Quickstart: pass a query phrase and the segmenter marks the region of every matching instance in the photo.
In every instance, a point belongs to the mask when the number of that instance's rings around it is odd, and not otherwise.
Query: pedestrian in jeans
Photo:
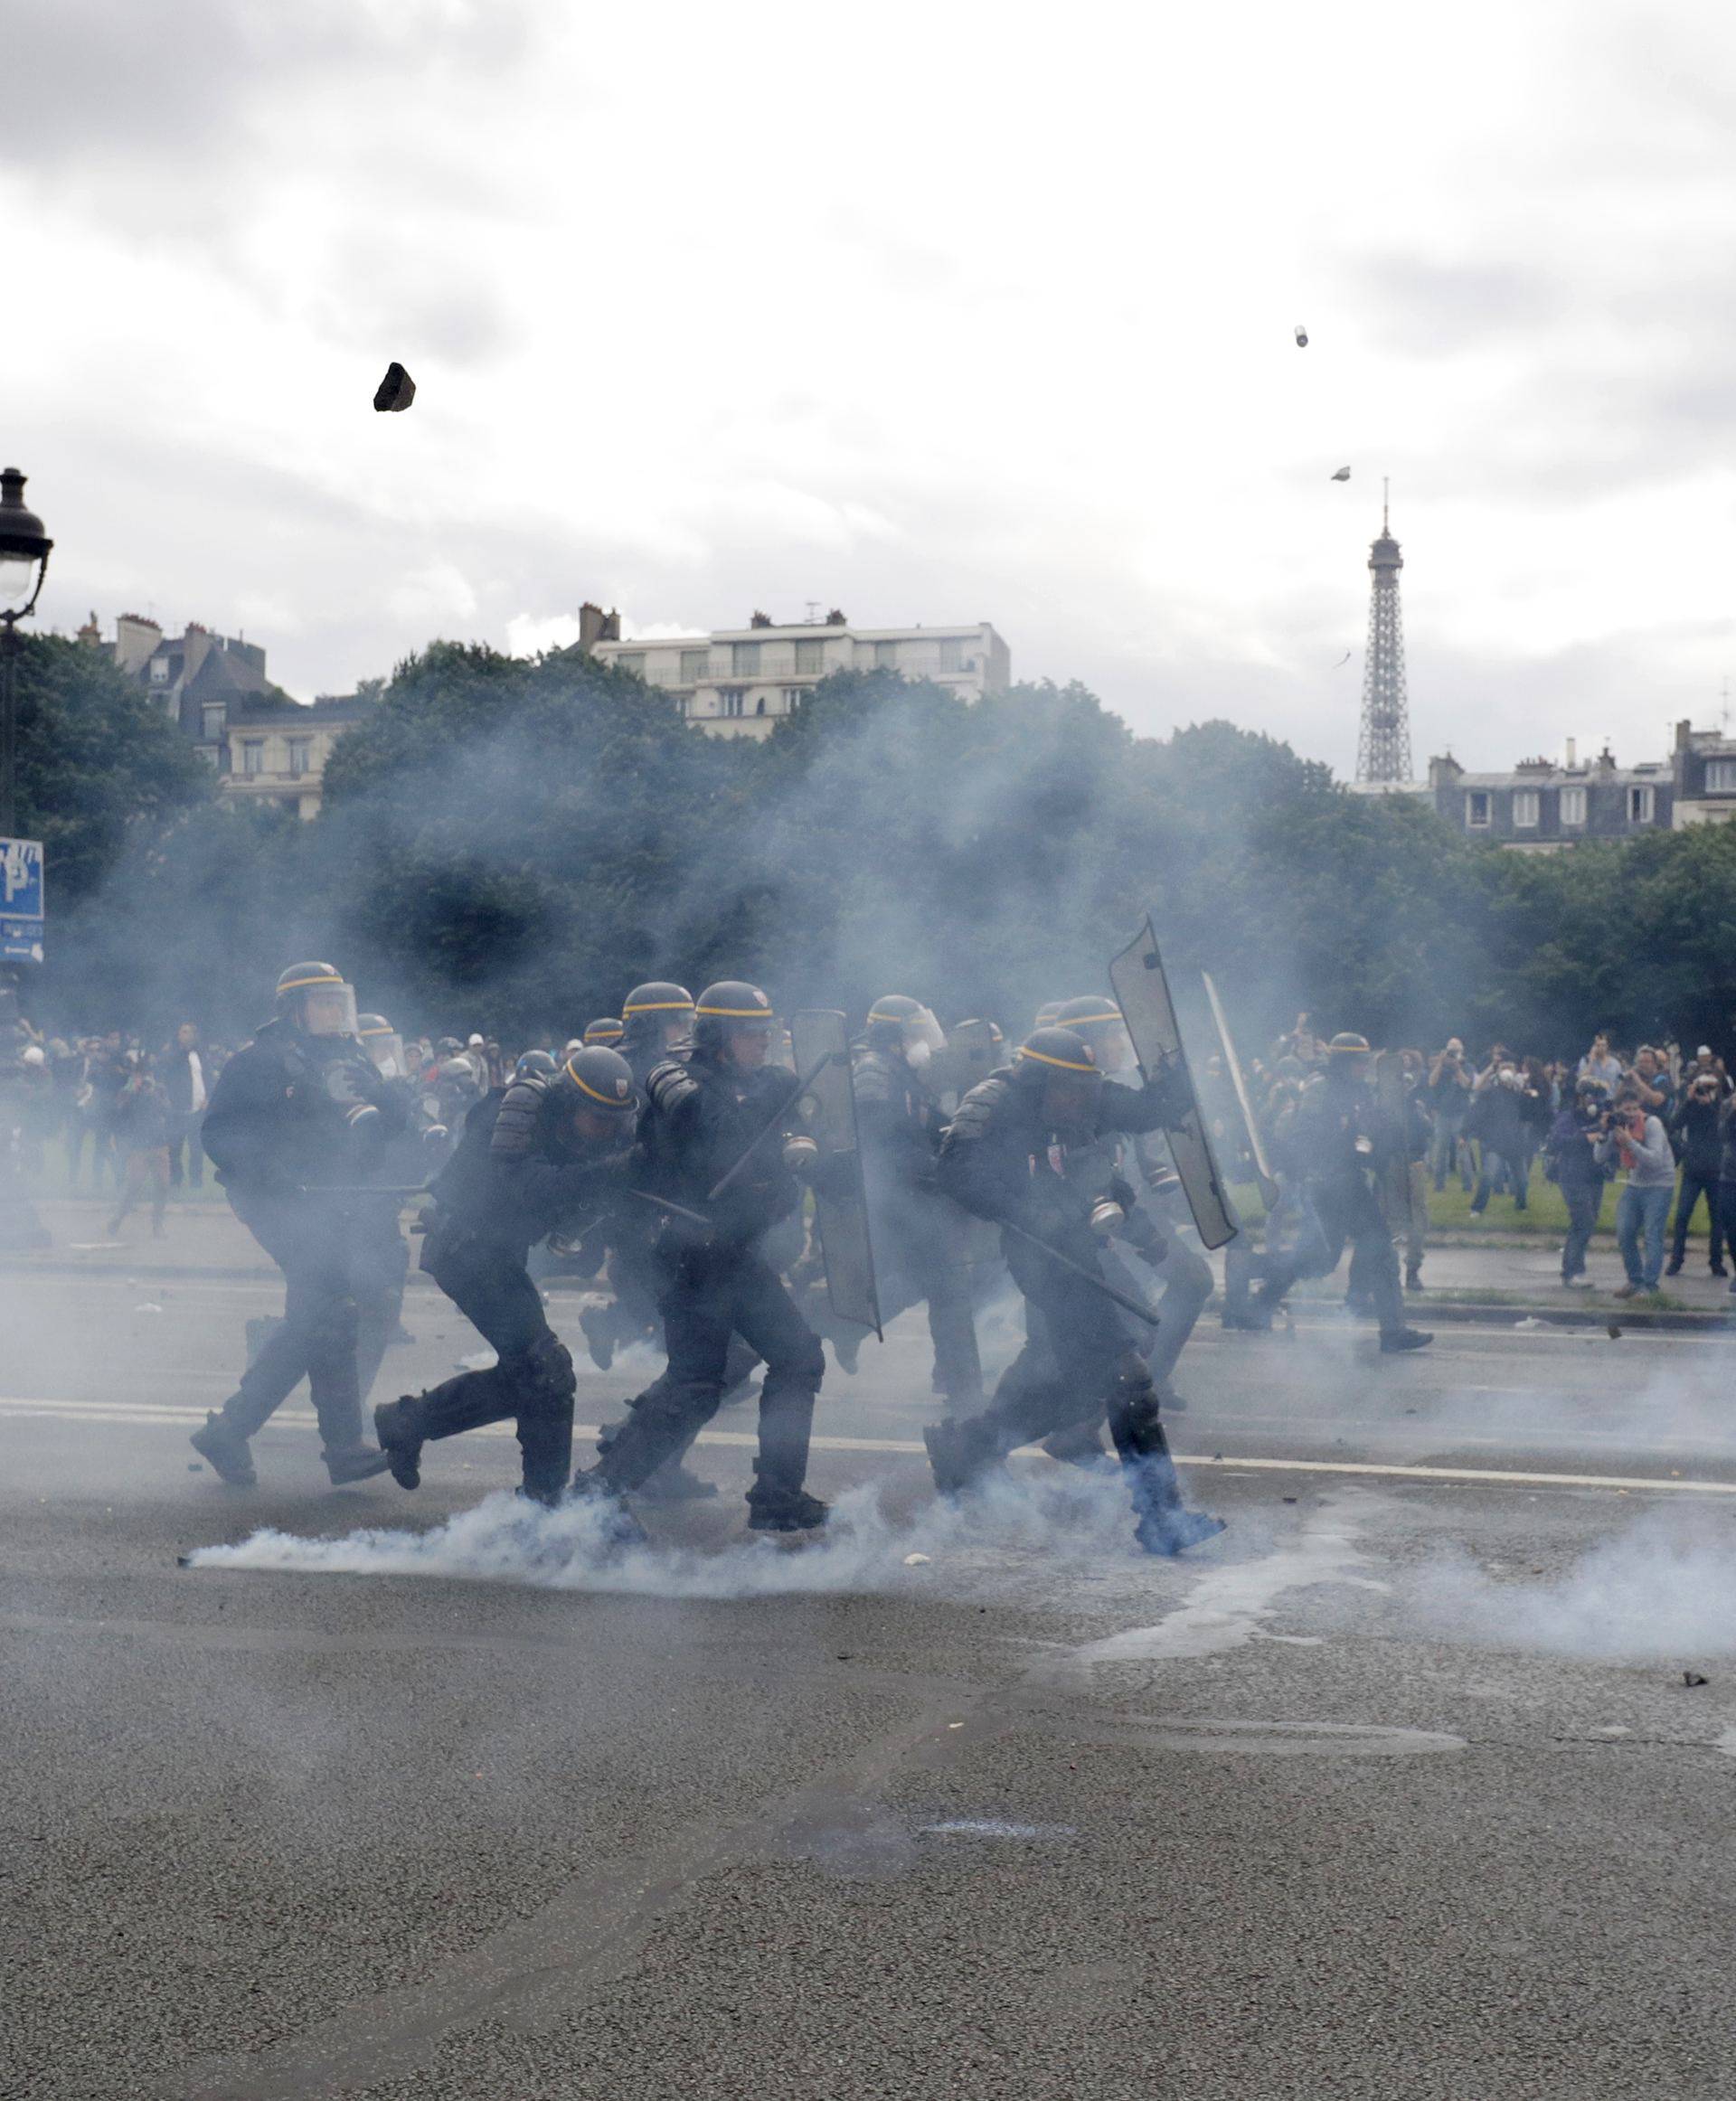
[[[1613,1295],[1625,1298],[1657,1290],[1662,1276],[1665,1232],[1675,1184],[1675,1158],[1664,1126],[1656,1116],[1647,1113],[1633,1088],[1622,1087],[1598,1149],[1599,1164],[1624,1173],[1616,1215],[1617,1237],[1628,1281]]]
[[[1721,1115],[1720,1081],[1714,1073],[1699,1073],[1691,1078],[1675,1119],[1676,1141],[1682,1151],[1682,1168],[1675,1211],[1673,1249],[1666,1274],[1678,1275],[1684,1267],[1688,1230],[1694,1211],[1703,1194],[1707,1205],[1711,1274],[1720,1277],[1727,1275],[1724,1260],[1724,1223],[1721,1202],[1722,1157],[1723,1150],[1723,1121]]]
[[[1569,1228],[1562,1249],[1561,1283],[1567,1288],[1590,1288],[1585,1258],[1600,1209],[1607,1173],[1597,1159],[1608,1097],[1599,1081],[1588,1078],[1580,1080],[1571,1099],[1556,1116],[1544,1150],[1545,1172],[1561,1190],[1569,1215]]]
[[[1479,1141],[1480,1179],[1470,1206],[1471,1214],[1480,1216],[1486,1208],[1493,1192],[1503,1185],[1511,1187],[1516,1212],[1527,1209],[1526,1166],[1522,1152],[1524,1075],[1509,1059],[1478,1083],[1467,1131]]]
[[[148,1189],[150,1194],[153,1238],[163,1238],[165,1211],[170,1182],[170,1137],[173,1115],[166,1094],[152,1076],[148,1060],[140,1053],[127,1053],[131,1062],[128,1079],[114,1103],[112,1122],[115,1142],[124,1162],[124,1184],[120,1200],[107,1229],[111,1238],[118,1236],[125,1219]]]
[[[1448,1176],[1457,1165],[1466,1195],[1470,1193],[1473,1184],[1467,1151],[1461,1151],[1461,1142],[1469,1108],[1473,1075],[1460,1040],[1454,1037],[1432,1061],[1428,1077],[1429,1105],[1435,1119],[1432,1164],[1435,1192],[1443,1192]]]

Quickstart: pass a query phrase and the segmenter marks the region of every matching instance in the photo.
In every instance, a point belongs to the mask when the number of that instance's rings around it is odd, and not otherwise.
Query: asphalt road
[[[916,1444],[929,1408],[923,1331],[909,1321],[822,1395],[814,1485],[843,1502],[830,1542],[797,1552],[751,1543],[741,1529],[751,1418],[727,1413],[697,1455],[719,1499],[652,1516],[656,1551],[599,1570],[574,1518],[538,1519],[505,1499],[516,1448],[499,1433],[430,1449],[424,1489],[326,1491],[304,1400],[258,1440],[261,1489],[240,1495],[197,1471],[184,1435],[228,1390],[265,1284],[108,1274],[0,1276],[0,2092],[60,2101],[340,2096],[393,2101],[781,2096],[1725,2096],[1735,1997],[1729,1809],[1736,1761],[1736,1444],[1729,1345],[1688,1338],[1458,1326],[1415,1359],[1381,1361],[1366,1332],[1322,1319],[1271,1339],[1205,1333],[1183,1364],[1189,1410],[1172,1426],[1194,1498],[1232,1521],[1225,1538],[1177,1565],[1136,1556],[1118,1480],[1021,1459],[1005,1491],[961,1513],[934,1505]],[[442,1301],[416,1291],[379,1391],[414,1389],[480,1345]],[[290,1535],[226,1565],[177,1569],[176,1554],[266,1529]],[[585,1374],[580,1414],[596,1422],[637,1380]]]

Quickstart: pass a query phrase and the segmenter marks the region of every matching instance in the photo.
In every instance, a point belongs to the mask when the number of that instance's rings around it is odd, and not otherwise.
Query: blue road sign
[[[43,850],[41,842],[0,838],[0,960],[41,962],[43,958],[44,916]]]

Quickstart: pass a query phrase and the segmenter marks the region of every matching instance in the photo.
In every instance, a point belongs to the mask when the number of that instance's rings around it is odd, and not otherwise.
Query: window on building
[[[619,655],[615,660],[617,666],[643,679],[646,674],[646,655],[642,652]]]
[[[244,776],[254,777],[263,774],[265,747],[263,740],[243,740],[242,749],[242,771]]]
[[[292,777],[298,777],[307,776],[312,771],[312,741],[307,739],[293,739],[288,741],[288,771]]]
[[[963,670],[963,642],[960,637],[941,638],[939,645],[939,668],[941,673],[958,673]]]
[[[202,708],[203,737],[206,741],[213,742],[221,740],[225,726],[226,707],[222,703],[206,703]]]
[[[1560,790],[1560,822],[1563,827],[1583,826],[1586,821],[1586,789],[1582,787],[1568,787]]]
[[[1540,793],[1536,790],[1516,790],[1513,796],[1513,822],[1515,828],[1536,828],[1540,818]]]
[[[1736,793],[1736,758],[1709,758],[1706,767],[1705,789],[1710,794]]]
[[[1654,815],[1654,789],[1649,786],[1634,786],[1628,789],[1628,810],[1629,822],[1637,824],[1651,824]]]
[[[875,668],[895,669],[897,665],[897,643],[889,641],[878,641],[873,644],[873,664]]]
[[[743,713],[745,695],[740,688],[724,689],[721,694],[721,713],[727,717],[741,717]]]
[[[797,712],[810,696],[811,689],[800,687],[793,687],[787,690],[785,696],[785,708],[787,712],[791,713]]]
[[[799,674],[821,674],[824,669],[824,642],[818,639],[798,639],[795,645],[795,669]]]
[[[703,648],[681,650],[680,655],[679,683],[684,685],[693,683],[706,676],[709,669],[710,650]]]
[[[150,683],[154,684],[166,683],[168,677],[168,665],[166,661],[158,659],[151,662],[149,669]]]
[[[1467,795],[1467,824],[1474,828],[1487,827],[1490,823],[1490,795],[1486,791],[1469,791]]]
[[[759,642],[737,642],[731,645],[731,669],[738,675],[757,674],[760,670],[762,646]]]

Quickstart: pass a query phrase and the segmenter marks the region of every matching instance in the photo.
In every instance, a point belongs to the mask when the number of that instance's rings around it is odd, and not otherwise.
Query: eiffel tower
[[[1411,758],[1399,576],[1403,564],[1400,546],[1390,532],[1388,486],[1383,483],[1382,532],[1372,544],[1368,566],[1373,577],[1356,773],[1357,783],[1401,784],[1411,779]]]

